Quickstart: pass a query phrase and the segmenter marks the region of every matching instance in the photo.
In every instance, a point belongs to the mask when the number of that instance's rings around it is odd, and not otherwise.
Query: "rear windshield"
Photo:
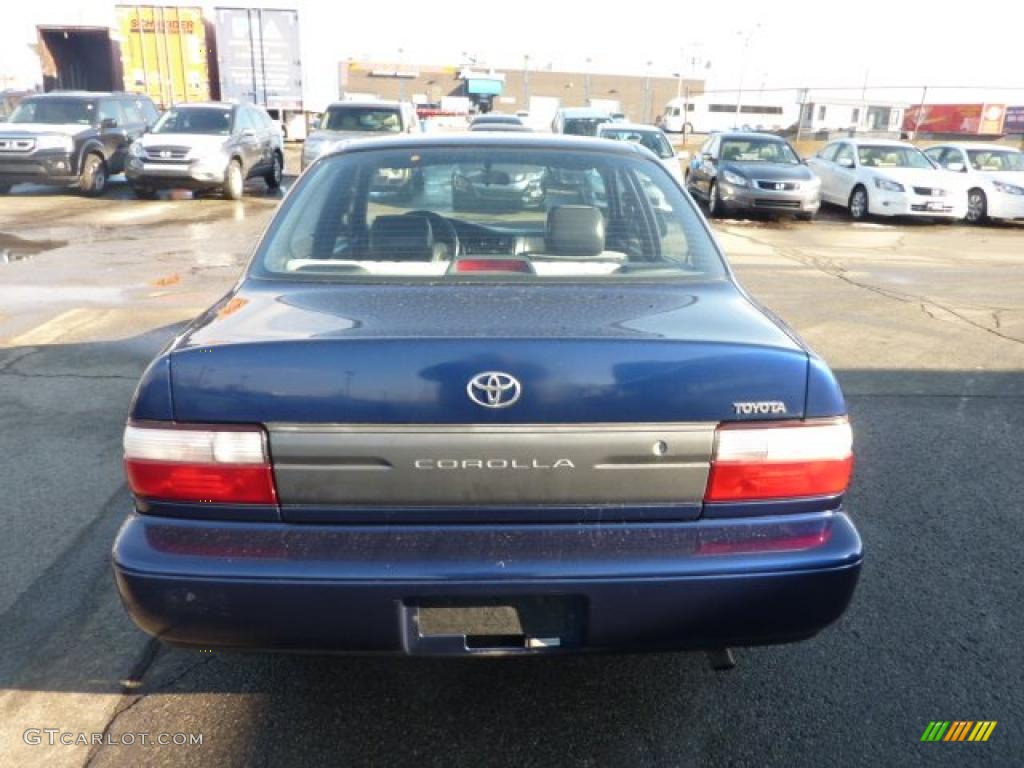
[[[333,107],[328,110],[327,116],[322,127],[327,130],[336,131],[390,132],[401,132],[402,128],[399,110],[389,108],[353,107],[345,106],[343,107]]]
[[[253,263],[252,274],[259,276],[363,281],[456,280],[518,281],[698,278],[724,277],[724,267],[696,210],[660,164],[646,157],[600,152],[482,146],[349,151],[315,164],[285,201]]]
[[[611,122],[611,117],[596,117],[592,118],[565,118],[563,132],[571,135],[596,136],[600,125]]]
[[[171,108],[161,117],[152,129],[152,133],[163,134],[201,134],[224,135],[230,134],[232,125],[232,110],[221,108],[205,108],[189,107],[179,109]]]
[[[600,136],[609,139],[637,143],[645,147],[662,159],[674,158],[674,151],[664,135],[659,131],[641,131],[618,128],[609,128],[605,127],[601,129]]]
[[[475,125],[482,124],[498,124],[523,125],[521,120],[518,116],[498,115],[486,115],[480,116],[473,119],[471,124]]]
[[[61,99],[47,98],[35,100],[30,99],[24,101],[15,109],[10,118],[9,123],[32,123],[57,125],[62,124],[72,124],[91,125],[96,122],[96,102],[73,99]]]

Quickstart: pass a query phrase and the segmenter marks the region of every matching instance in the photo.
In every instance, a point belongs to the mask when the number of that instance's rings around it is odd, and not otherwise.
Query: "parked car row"
[[[792,214],[810,221],[823,202],[846,208],[851,218],[859,222],[872,217],[917,217],[935,220],[981,222],[989,218],[1024,219],[1024,153],[1008,146],[972,144],[944,144],[923,151],[908,142],[874,139],[842,139],[830,143],[805,161],[787,141],[770,133],[730,132],[711,135],[690,163],[686,173],[686,185],[691,194],[707,203],[709,214],[714,218],[743,209]]]
[[[901,216],[980,223],[990,219],[1024,219],[1024,153],[1009,146],[953,142],[921,150],[908,142],[850,138],[833,141],[805,161],[786,140],[773,134],[742,131],[712,133],[682,173],[678,154],[659,127],[633,124],[595,108],[564,108],[557,111],[551,125],[551,132],[632,142],[648,148],[693,196],[705,202],[712,217],[753,210],[812,219],[823,202],[846,208],[852,219]],[[0,127],[0,195],[22,182],[74,187],[86,195],[102,195],[110,175],[124,173],[136,196],[149,199],[162,189],[220,190],[229,199],[241,198],[247,178],[263,178],[272,190],[280,186],[285,165],[281,127],[261,107],[221,102],[177,105],[161,115],[147,95],[123,93],[55,92],[24,97]],[[349,140],[422,132],[423,128],[412,103],[404,101],[348,101],[332,104],[304,145],[301,158],[302,170],[324,153]],[[486,114],[475,117],[468,128],[475,132],[524,132],[530,130],[519,115]],[[421,176],[388,180],[385,186],[405,192],[419,188]]]
[[[148,96],[124,93],[54,92],[25,97],[0,127],[0,193],[7,193],[14,184],[31,183],[72,187],[91,197],[104,193],[110,175],[124,173],[134,193],[141,198],[152,197],[158,189],[221,190],[230,200],[242,197],[245,179],[261,176],[272,190],[280,186],[284,164],[283,138],[279,128],[264,110],[252,105],[215,102],[177,105],[160,114]]]

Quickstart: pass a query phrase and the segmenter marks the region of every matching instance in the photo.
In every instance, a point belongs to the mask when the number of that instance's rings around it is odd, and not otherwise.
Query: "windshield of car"
[[[47,99],[31,99],[22,101],[9,118],[9,123],[66,124],[72,124],[91,125],[95,124],[97,112],[95,102],[75,99]]]
[[[321,128],[332,131],[393,132],[401,132],[401,123],[400,114],[397,109],[384,108],[342,106],[330,108]]]
[[[598,126],[612,121],[610,117],[593,117],[591,118],[565,118],[564,124],[563,133],[572,135],[591,136],[597,136]]]
[[[892,168],[908,168],[931,169],[935,167],[922,152],[914,147],[910,147],[886,145],[862,145],[857,148],[859,164],[865,167]]]
[[[968,149],[967,152],[970,163],[975,170],[982,171],[1024,171],[1024,153],[1012,150],[974,150]]]
[[[659,131],[641,131],[617,128],[613,129],[603,128],[600,133],[600,137],[614,140],[638,143],[650,150],[660,158],[665,159],[674,157],[674,151],[664,135]]]
[[[722,139],[721,159],[727,162],[799,164],[799,159],[786,142],[780,140],[767,138],[753,138],[749,139]]]
[[[232,121],[232,109],[220,108],[210,108],[190,107],[181,109],[171,108],[165,112],[152,129],[152,133],[161,134],[197,134],[226,135],[230,134]]]
[[[250,267],[254,276],[314,280],[391,281],[513,280],[518,281],[703,278],[721,278],[726,272],[700,216],[663,167],[649,158],[607,152],[485,146],[351,151],[333,156],[312,167],[289,195]]]

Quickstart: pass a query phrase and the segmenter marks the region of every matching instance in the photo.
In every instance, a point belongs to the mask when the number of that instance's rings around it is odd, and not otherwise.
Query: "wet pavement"
[[[836,368],[855,420],[858,465],[850,506],[869,553],[862,582],[848,615],[816,639],[798,645],[737,651],[738,669],[714,674],[699,654],[483,661],[213,654],[159,648],[131,625],[118,604],[109,570],[109,546],[130,504],[120,469],[120,436],[132,391],[145,364],[187,321],[230,288],[281,198],[255,182],[239,203],[214,198],[137,201],[117,181],[101,200],[24,186],[0,200],[0,458],[6,507],[0,553],[0,765],[453,765],[705,766],[1014,765],[1024,753],[1024,605],[1020,599],[1022,515],[1019,474],[1024,412],[1024,227],[871,223],[854,225],[832,210],[814,224],[749,220],[716,222],[715,229],[746,289],[792,324]],[[108,734],[202,732],[203,746],[29,745],[23,739],[27,728]],[[1000,721],[987,744],[920,744],[921,731],[933,718]]]

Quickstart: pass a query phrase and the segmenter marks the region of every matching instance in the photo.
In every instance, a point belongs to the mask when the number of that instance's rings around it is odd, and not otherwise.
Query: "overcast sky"
[[[679,0],[572,0],[377,0],[244,2],[189,2],[210,11],[215,5],[296,8],[300,11],[306,78],[334,81],[338,61],[349,57],[459,64],[464,53],[499,67],[521,67],[527,54],[532,66],[617,72],[672,74],[684,67],[706,77],[710,88],[736,88],[742,75],[745,88],[848,86],[878,86],[959,85],[986,88],[1018,88],[1024,104],[1024,67],[1020,56],[1024,39],[1024,0],[1001,0],[948,10],[945,3],[923,5],[905,0],[859,0],[853,3],[817,2],[772,3],[759,0],[690,3]],[[36,24],[113,24],[113,4],[96,0],[36,0],[4,4],[0,26],[0,75],[38,77],[38,65],[29,49]]]

